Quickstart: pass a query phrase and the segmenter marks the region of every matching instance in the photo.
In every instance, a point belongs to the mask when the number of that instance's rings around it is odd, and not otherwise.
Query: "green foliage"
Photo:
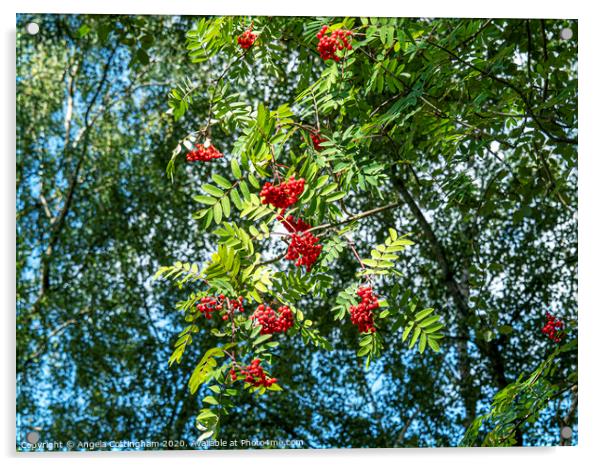
[[[323,266],[327,266],[333,263],[339,259],[346,249],[347,243],[343,238],[346,231],[341,231],[340,235],[329,238],[327,242],[323,246],[321,257],[320,261]]]
[[[194,94],[198,87],[199,86],[193,84],[189,77],[185,77],[178,86],[170,91],[169,96],[168,104],[170,108],[169,113],[173,114],[174,119],[177,120],[184,116],[190,105]]]
[[[220,237],[220,240],[224,245],[237,251],[241,251],[246,256],[252,256],[255,250],[253,244],[253,240],[261,240],[269,237],[269,230],[266,224],[261,224],[260,226],[261,232],[254,227],[250,228],[250,233],[254,236],[252,236],[243,229],[232,223],[223,223],[220,228],[213,231],[214,234]]]
[[[201,63],[209,59],[213,56],[221,52],[227,47],[232,52],[234,45],[234,21],[237,19],[233,17],[214,17],[210,19],[204,18],[196,22],[196,26],[187,33],[186,38],[186,48],[192,63]]]
[[[575,371],[559,384],[553,381],[558,371],[558,356],[565,352],[572,352],[576,351],[577,339],[554,349],[538,367],[526,377],[522,373],[515,382],[508,385],[498,392],[493,398],[489,412],[484,415],[477,417],[466,431],[461,445],[468,446],[501,447],[517,445],[517,433],[524,424],[535,423],[543,410],[547,409],[552,400],[561,396],[577,386],[577,375]]]
[[[288,302],[293,302],[298,301],[305,296],[311,296],[322,297],[331,289],[333,282],[333,277],[326,273],[313,273],[308,275],[299,269],[287,272],[276,272],[274,275],[274,291],[285,297]]]
[[[206,351],[204,355],[194,370],[188,382],[188,387],[191,394],[194,394],[198,389],[200,385],[210,382],[216,372],[214,370],[218,363],[216,358],[222,358],[225,354],[223,348],[215,347],[217,348],[212,348]],[[218,404],[216,401],[209,404]],[[226,349],[228,349],[227,345]]]
[[[254,193],[249,195],[250,196],[243,201],[242,208],[241,217],[247,217],[251,220],[259,220],[270,215],[273,215],[267,221],[273,221],[277,215],[273,207],[266,205],[262,204],[260,199],[257,194]]]
[[[380,356],[383,349],[383,342],[380,333],[374,332],[362,336],[359,343],[360,348],[357,353],[357,356],[360,357],[365,356],[365,365],[368,369],[371,361]]]
[[[444,336],[441,331],[445,325],[440,322],[441,316],[435,314],[433,308],[428,308],[420,310],[418,298],[412,297],[409,290],[406,290],[404,294],[399,297],[399,287],[393,287],[391,301],[397,310],[397,317],[391,328],[394,332],[403,327],[402,339],[403,343],[409,340],[409,349],[413,348],[418,343],[418,352],[423,353],[427,347],[436,352],[440,351],[440,341]],[[398,313],[403,309],[404,313]]]
[[[403,341],[407,340],[410,334],[412,334],[409,344],[410,349],[415,345],[418,340],[419,344],[418,348],[421,354],[426,348],[427,344],[433,351],[438,352],[440,349],[438,342],[436,342],[444,336],[438,331],[444,326],[439,322],[441,317],[438,315],[430,315],[434,312],[434,308],[428,308],[416,313],[413,318],[405,328],[402,337]]]
[[[367,267],[363,268],[359,273],[361,275],[385,275],[389,273],[394,266],[394,262],[399,259],[399,255],[394,254],[402,251],[408,246],[415,243],[404,237],[399,237],[397,232],[393,229],[389,229],[389,235],[384,244],[379,244],[371,252],[371,258],[367,259],[362,259],[362,263]]]
[[[194,218],[201,220],[204,228],[207,229],[211,226],[212,222],[219,225],[222,221],[222,219],[230,217],[233,204],[238,210],[242,209],[241,193],[237,188],[241,182],[232,183],[222,176],[217,174],[213,174],[212,179],[218,186],[207,183],[202,185],[202,189],[208,194],[204,195],[197,195],[193,197],[194,201],[210,206],[195,213]]]
[[[343,290],[339,292],[337,296],[335,301],[336,305],[332,309],[334,316],[334,320],[342,320],[349,312],[349,308],[353,305],[357,305],[359,301],[357,297],[357,290],[360,284],[356,283],[353,283]]]
[[[179,287],[181,287],[190,280],[194,281],[201,280],[202,278],[197,264],[183,263],[178,261],[172,266],[163,266],[159,268],[155,274],[154,279],[164,278],[176,281]]]
[[[193,338],[192,336],[194,333],[198,333],[199,329],[197,325],[192,324],[188,326],[178,335],[178,339],[175,344],[175,348],[172,354],[169,359],[169,363],[170,367],[174,362],[180,363],[187,345],[191,343]]]

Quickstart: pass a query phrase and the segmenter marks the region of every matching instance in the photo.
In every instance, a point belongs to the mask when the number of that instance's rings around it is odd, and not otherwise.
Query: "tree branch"
[[[49,288],[50,280],[49,272],[50,268],[50,259],[65,224],[65,220],[71,207],[77,184],[78,177],[87,153],[90,127],[89,116],[103,87],[108,77],[108,73],[118,47],[114,47],[103,69],[102,75],[95,92],[87,107],[84,118],[84,125],[83,130],[84,142],[80,157],[72,174],[69,179],[66,197],[59,214],[55,217],[51,223],[51,230],[50,237],[41,262],[41,286],[36,300],[33,305],[34,313],[38,307]],[[66,146],[63,150],[69,150]]]
[[[529,100],[523,91],[513,83],[492,73],[482,69],[475,65],[469,62],[464,60],[454,52],[446,48],[435,42],[428,40],[427,43],[447,53],[457,61],[487,77],[502,84],[511,89],[518,95],[525,105],[526,111],[537,126],[547,137],[556,142],[571,144],[577,144],[578,140],[575,138],[569,138],[564,135],[562,136],[557,136],[550,133],[543,125],[537,116]]]
[[[310,232],[319,230],[328,229],[334,228],[369,216],[374,215],[383,211],[391,209],[399,206],[403,203],[401,202],[390,203],[390,204],[366,211],[352,216],[346,219],[339,222],[333,223],[328,223],[316,226],[305,231]]]
[[[46,349],[51,339],[56,336],[60,334],[64,331],[70,326],[74,324],[78,323],[78,318],[91,311],[87,308],[77,314],[76,318],[72,318],[67,320],[53,329],[44,339],[44,340],[33,353],[26,358],[18,369],[18,372],[21,371],[42,354]]]
[[[416,219],[424,234],[435,258],[441,269],[444,282],[454,302],[462,314],[467,314],[469,309],[464,296],[459,285],[454,278],[452,269],[449,260],[445,251],[435,234],[431,226],[408,190],[404,182],[396,172],[396,167],[392,166],[394,175],[392,180],[406,204]]]

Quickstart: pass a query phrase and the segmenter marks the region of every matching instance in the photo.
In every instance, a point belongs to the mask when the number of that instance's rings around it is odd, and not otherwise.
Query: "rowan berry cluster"
[[[312,132],[310,135],[311,141],[312,139],[313,146],[316,151],[320,151],[324,148],[320,145],[328,139],[323,138],[318,132]]]
[[[291,176],[289,180],[276,186],[269,182],[265,183],[260,193],[263,204],[270,204],[282,210],[277,218],[282,222],[291,234],[291,241],[288,248],[286,259],[296,261],[295,266],[305,266],[308,271],[315,262],[322,250],[322,246],[318,244],[319,239],[307,231],[311,227],[301,219],[296,220],[291,216],[284,218],[284,210],[297,202],[304,189],[305,183],[304,179],[295,180],[294,176]]]
[[[206,319],[211,319],[214,311],[222,311],[226,302],[226,297],[222,293],[218,296],[212,297],[210,296],[201,298],[201,302],[197,306],[197,310],[204,315]],[[243,304],[244,298],[240,295],[238,298],[229,300],[229,302],[232,312],[239,309],[239,312],[244,312]],[[227,320],[229,314],[225,314],[222,320]]]
[[[199,144],[195,144],[196,150],[189,151],[185,158],[189,162],[203,161],[204,162],[209,161],[213,159],[218,159],[223,157],[223,154],[216,149],[213,145],[206,146]]]
[[[243,304],[244,300],[244,296],[239,296],[236,300],[232,299],[230,301],[230,305],[233,312],[237,310],[240,312],[244,312]]]
[[[217,297],[202,297],[201,302],[197,305],[197,309],[200,313],[204,314],[205,318],[210,319],[214,311],[221,311],[223,308],[223,302],[226,297],[222,294]]]
[[[305,266],[307,271],[309,271],[318,258],[322,250],[322,246],[318,244],[319,238],[315,237],[311,232],[306,231],[300,234],[294,232],[291,236],[291,241],[288,248],[287,255],[284,257],[288,260],[296,260],[295,265],[299,267]]]
[[[234,299],[230,299],[229,302],[229,310],[222,316],[222,320],[226,321],[227,320],[231,317],[232,317],[235,311],[237,310],[240,312],[244,312],[243,304],[244,298],[240,295],[236,300]]]
[[[561,341],[563,335],[564,323],[560,318],[558,318],[547,312],[546,313],[546,323],[542,329],[542,332],[547,335],[548,338],[557,343]]]
[[[240,370],[241,375],[244,376],[244,381],[251,384],[255,387],[261,387],[259,386],[269,387],[278,381],[276,378],[268,378],[261,366],[261,362],[259,359],[255,359],[245,368]],[[233,368],[230,372],[230,374],[233,380],[236,380],[236,372]]]
[[[317,34],[318,41],[317,49],[320,54],[320,57],[325,61],[332,59],[337,62],[342,58],[335,53],[343,49],[352,50],[351,42],[347,39],[352,35],[352,32],[348,30],[340,29],[334,31],[329,35],[327,34],[328,26],[324,25]]]
[[[287,230],[291,233],[304,232],[312,227],[301,219],[302,218],[295,219],[291,214],[284,219],[283,215],[278,215],[277,219],[282,223]]]
[[[237,41],[240,47],[244,49],[250,48],[254,43],[258,34],[252,32],[252,25],[240,35],[238,36]]]
[[[262,327],[260,333],[261,335],[267,334],[284,333],[292,327],[294,321],[292,312],[288,306],[280,306],[277,313],[269,306],[262,304],[257,307],[257,308],[252,317]]]
[[[374,325],[373,315],[372,311],[379,308],[379,304],[377,296],[373,294],[373,289],[369,286],[363,286],[358,289],[357,293],[361,300],[360,304],[350,306],[351,322],[356,325],[361,333],[373,333],[377,331]]]
[[[285,209],[296,203],[303,192],[305,185],[305,180],[302,178],[297,181],[292,175],[289,180],[276,185],[269,182],[265,183],[260,193],[262,200],[262,204],[270,204],[277,208]]]

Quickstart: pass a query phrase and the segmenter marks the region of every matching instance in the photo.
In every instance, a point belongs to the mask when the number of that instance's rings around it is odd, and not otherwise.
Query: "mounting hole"
[[[40,439],[40,435],[39,433],[35,431],[31,431],[26,434],[26,441],[30,444],[37,444]]]
[[[573,36],[573,32],[571,28],[563,28],[560,33],[560,35],[561,39],[566,40],[570,40]]]
[[[31,22],[27,24],[25,28],[27,33],[31,35],[35,35],[39,33],[40,27],[37,23],[33,22]]]
[[[572,430],[570,427],[566,426],[562,428],[560,434],[563,439],[568,439],[572,438]]]

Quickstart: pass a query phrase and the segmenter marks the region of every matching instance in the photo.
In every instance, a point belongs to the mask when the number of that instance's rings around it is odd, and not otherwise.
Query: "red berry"
[[[292,312],[288,306],[282,306],[279,308],[277,313],[270,307],[262,304],[258,306],[252,317],[262,328],[260,332],[262,334],[284,333],[292,327],[294,320]]]
[[[547,321],[542,329],[542,332],[547,335],[548,338],[557,343],[561,341],[564,335],[563,328],[564,330],[564,322],[560,319],[547,312],[546,313],[546,317]]]
[[[311,228],[311,226],[303,221],[301,218],[297,219],[290,215],[285,218],[281,215],[278,215],[277,219],[283,224],[288,231],[292,233],[303,232]]]
[[[189,151],[185,158],[189,162],[203,161],[204,162],[209,161],[213,159],[218,159],[223,157],[223,154],[218,151],[213,145],[208,145],[206,148],[205,145],[195,144],[196,150]]]
[[[336,52],[344,49],[352,50],[352,46],[348,37],[352,35],[352,32],[348,30],[340,29],[333,31],[329,37],[327,34],[328,26],[324,25],[316,36],[319,40],[317,47],[318,52],[320,53],[320,57],[325,61],[332,59],[337,62],[339,62],[341,58]]]
[[[250,48],[254,43],[258,34],[252,32],[252,24],[248,29],[243,32],[239,37],[238,35],[237,41],[241,48],[246,49]]]
[[[320,151],[324,148],[321,145],[321,143],[327,141],[327,139],[321,137],[321,136],[317,131],[313,131],[310,135],[314,148],[316,151]]]
[[[373,294],[373,289],[369,286],[363,286],[358,289],[357,294],[361,297],[361,302],[357,305],[350,306],[351,322],[356,325],[361,333],[373,333],[377,331],[374,324],[372,311],[379,308],[379,304],[377,296]]]
[[[304,190],[305,182],[303,178],[296,180],[292,175],[289,180],[275,186],[268,182],[265,183],[260,193],[262,200],[262,204],[270,204],[277,208],[285,209],[296,203]]]
[[[234,299],[230,300],[230,304],[233,312],[237,310],[240,312],[244,312],[244,309],[242,303],[244,298],[240,297],[236,300]]]
[[[277,382],[277,379],[273,378],[268,378],[260,364],[260,360],[254,359],[250,365],[240,371],[244,378],[245,382],[249,383],[256,387],[265,386],[263,387],[268,387]]]
[[[197,310],[201,313],[208,319],[212,318],[212,313],[217,309],[215,305],[215,300],[209,297],[201,297],[201,303],[197,305]]]
[[[213,311],[222,311],[224,308],[224,304],[226,301],[226,295],[221,294],[216,297],[210,297],[208,296],[201,298],[200,303],[196,306],[198,311],[203,314],[207,319],[211,319]],[[232,311],[239,310],[240,312],[244,312],[241,297],[237,299],[239,300],[231,299],[229,300]],[[223,321],[229,319],[228,314],[222,316]]]
[[[322,246],[318,244],[319,238],[315,237],[311,232],[306,231],[300,234],[294,232],[291,236],[291,241],[289,245],[286,257],[287,260],[296,260],[295,265],[299,267],[301,266],[305,266],[307,271],[309,271],[318,258],[322,250]]]

